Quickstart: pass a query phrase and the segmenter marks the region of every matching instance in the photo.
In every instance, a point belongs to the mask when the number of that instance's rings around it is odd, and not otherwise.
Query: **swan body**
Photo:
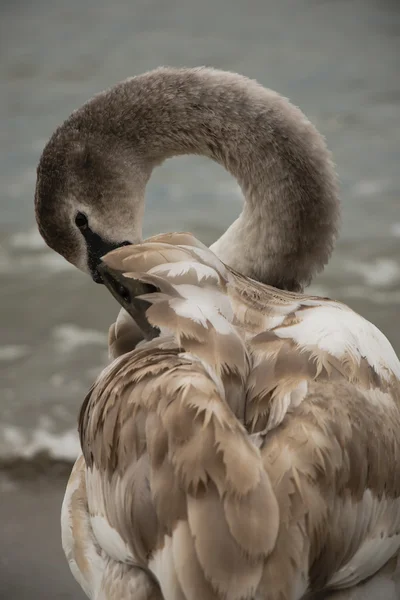
[[[160,335],[117,357],[99,377],[81,409],[79,428],[83,455],[78,459],[67,488],[62,515],[64,548],[74,574],[91,598],[231,599],[299,600],[308,594],[342,590],[338,598],[359,598],[392,600],[399,597],[397,556],[400,546],[400,481],[395,471],[400,449],[400,364],[387,338],[373,325],[340,302],[282,291],[246,278],[222,264],[213,253],[189,234],[167,234],[109,253],[104,259],[107,269],[123,274],[127,290],[138,281],[156,290],[139,297],[146,302],[146,318]],[[359,584],[372,577],[373,595],[360,594]],[[127,310],[131,301],[121,298],[121,303]]]
[[[400,480],[396,471],[400,440],[399,362],[389,342],[377,328],[342,304],[300,293],[329,259],[337,234],[340,213],[335,171],[324,140],[299,109],[274,92],[240,75],[209,69],[160,68],[118,84],[89,101],[58,128],[45,147],[38,168],[35,201],[37,226],[48,245],[99,283],[104,283],[124,308],[109,333],[111,364],[102,372],[83,405],[79,423],[82,452],[73,469],[62,507],[62,544],[74,576],[91,599],[102,600],[133,598],[140,600],[322,600],[394,600],[399,598]],[[243,212],[209,250],[189,234],[167,234],[142,242],[145,189],[153,169],[168,158],[189,153],[205,155],[223,165],[239,182],[245,198]]]

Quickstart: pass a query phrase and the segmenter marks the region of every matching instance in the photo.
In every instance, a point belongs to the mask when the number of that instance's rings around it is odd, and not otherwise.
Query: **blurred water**
[[[1,92],[0,96],[1,142],[0,248],[1,300],[0,377],[1,401],[0,456],[13,453],[29,455],[45,447],[55,456],[75,456],[76,448],[75,426],[77,411],[88,388],[106,361],[106,332],[118,309],[105,290],[89,281],[53,253],[44,249],[34,227],[33,200],[36,167],[43,145],[59,123],[93,94],[124,78],[164,64],[187,67],[203,64],[241,72],[284,94],[301,107],[326,137],[334,155],[342,183],[343,221],[341,241],[327,270],[315,280],[313,290],[344,301],[380,327],[400,352],[400,325],[397,318],[400,295],[400,202],[399,147],[400,88],[399,69],[400,6],[395,1],[289,0],[203,0],[197,3],[192,0],[68,0],[6,1],[0,7]],[[171,161],[155,172],[148,191],[145,234],[178,229],[192,229],[205,243],[211,243],[236,216],[242,203],[235,182],[220,168],[202,159],[190,157]]]

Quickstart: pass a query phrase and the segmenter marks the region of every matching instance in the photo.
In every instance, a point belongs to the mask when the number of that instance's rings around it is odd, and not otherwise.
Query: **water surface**
[[[400,301],[400,185],[399,162],[400,83],[398,66],[400,23],[400,5],[389,1],[296,0],[256,1],[114,0],[8,2],[0,8],[1,82],[0,106],[2,159],[0,165],[0,308],[0,386],[1,394],[0,457],[12,454],[30,456],[43,447],[55,456],[74,458],[77,450],[75,417],[86,391],[107,360],[106,332],[116,313],[116,305],[105,290],[91,282],[50,250],[45,250],[34,226],[33,203],[36,166],[46,140],[62,121],[93,94],[125,78],[163,64],[178,66],[208,65],[244,73],[288,97],[304,111],[326,137],[335,159],[342,186],[343,222],[340,242],[326,271],[315,280],[312,291],[340,299],[374,322],[390,339],[396,350],[400,351],[399,305]],[[190,229],[207,244],[213,242],[237,215],[242,203],[235,181],[218,166],[200,158],[188,157],[168,162],[155,172],[148,188],[145,233]]]

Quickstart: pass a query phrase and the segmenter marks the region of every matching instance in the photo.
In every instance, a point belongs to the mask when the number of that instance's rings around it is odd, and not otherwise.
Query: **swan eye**
[[[75,219],[75,223],[79,230],[83,231],[84,230],[88,228],[88,220],[87,216],[83,213],[79,211],[76,215]]]

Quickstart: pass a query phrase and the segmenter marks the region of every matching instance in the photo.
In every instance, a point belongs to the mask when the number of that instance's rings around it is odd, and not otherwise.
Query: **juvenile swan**
[[[97,600],[320,600],[395,600],[399,599],[400,481],[396,470],[400,449],[400,364],[389,342],[378,329],[343,304],[298,293],[328,259],[337,231],[338,205],[333,167],[322,139],[302,114],[279,96],[242,77],[208,69],[182,70],[160,69],[121,84],[99,96],[71,116],[55,134],[44,151],[38,170],[36,201],[38,225],[48,244],[98,281],[103,281],[124,309],[110,332],[110,351],[115,360],[102,372],[82,406],[79,423],[82,452],[71,473],[62,508],[62,544],[73,574],[88,596]],[[144,190],[152,169],[166,157],[194,151],[218,160],[239,179],[247,201],[240,217],[210,250],[189,234],[164,234],[141,242]]]

